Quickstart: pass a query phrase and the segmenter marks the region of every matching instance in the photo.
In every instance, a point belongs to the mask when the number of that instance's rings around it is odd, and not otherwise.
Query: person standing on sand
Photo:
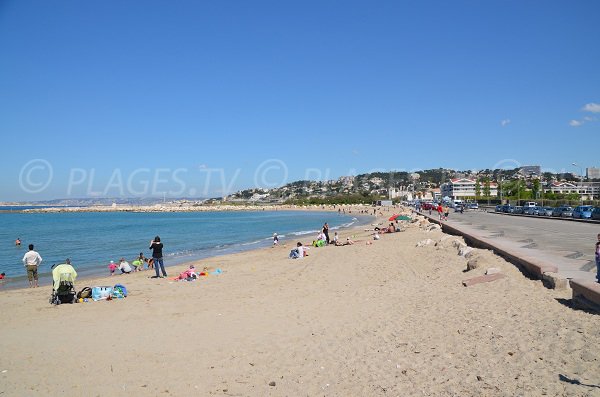
[[[444,220],[447,221],[449,214],[449,208],[447,204],[444,209]]]
[[[24,256],[22,260],[27,271],[28,281],[29,279],[30,288],[39,287],[38,280],[38,267],[41,263],[42,259],[38,252],[34,251],[34,245],[29,243],[29,250]]]
[[[597,241],[595,245],[595,258],[597,270],[597,274],[596,279],[597,277],[597,282],[600,283],[600,234],[598,234],[597,239]]]
[[[162,249],[163,251],[163,245],[160,241],[160,237],[156,236],[150,243],[149,249],[153,250],[152,256],[155,270],[156,274],[156,278],[160,278],[160,271],[162,271],[163,277],[168,277],[164,267],[163,256]]]
[[[437,207],[437,210],[440,222],[442,219],[443,221],[443,208],[441,204],[440,203]]]
[[[328,232],[329,231],[329,227],[327,222],[326,221],[323,227],[323,232],[325,236],[325,240],[328,245],[330,244],[330,240]]]

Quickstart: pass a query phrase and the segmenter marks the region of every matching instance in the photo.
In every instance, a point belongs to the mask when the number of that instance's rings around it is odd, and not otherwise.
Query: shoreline
[[[247,242],[229,245],[227,248],[219,247],[213,247],[202,251],[188,257],[190,255],[182,255],[169,258],[165,258],[165,269],[169,274],[169,269],[176,269],[186,267],[192,264],[197,264],[201,261],[232,255],[260,250],[270,248],[272,241],[270,238],[265,238],[264,242]],[[80,270],[75,263],[74,268],[78,273],[76,287],[79,291],[81,288],[77,287],[80,283],[106,279],[111,275],[103,275],[109,272],[104,264],[97,267],[87,267]],[[355,228],[360,229],[376,221],[377,217],[369,215],[352,212],[357,211],[364,210],[364,208],[356,208],[356,206],[348,206],[351,212],[348,214],[357,219],[356,224],[349,227],[339,226],[339,229],[332,229],[331,237],[333,240],[333,231],[342,230],[344,233]],[[0,280],[0,295],[8,291],[21,290],[29,290],[27,275],[23,275],[2,280]],[[39,288],[51,288],[52,284],[51,270],[40,273],[40,277]],[[291,210],[332,213],[337,213],[337,209],[322,209],[321,206],[314,206],[309,209],[302,207],[292,209],[288,208],[280,209],[287,211]],[[295,235],[293,233],[284,239],[284,244],[289,242],[302,240],[308,236],[312,236],[312,233]],[[145,273],[149,270],[154,274],[154,269],[147,269],[129,274],[129,276],[140,273]],[[115,273],[115,276],[121,276],[121,273]],[[81,211],[84,212],[94,212],[92,211]]]
[[[274,211],[287,210],[310,211],[335,211],[339,208],[347,209],[348,208],[374,208],[369,204],[345,204],[309,205],[275,204],[241,204],[197,205],[175,204],[138,205],[125,205],[121,204],[113,206],[82,206],[60,207],[51,207],[29,208],[21,210],[0,210],[0,213],[21,213],[25,214],[50,213],[122,212],[147,213],[180,212],[224,212],[247,211]]]

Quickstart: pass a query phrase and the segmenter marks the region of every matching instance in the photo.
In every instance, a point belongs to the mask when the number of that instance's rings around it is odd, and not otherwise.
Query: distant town
[[[511,170],[501,169],[474,171],[459,171],[441,168],[412,172],[381,172],[367,173],[354,176],[343,176],[335,180],[319,181],[301,180],[270,189],[256,188],[244,189],[223,197],[203,198],[116,198],[112,197],[68,199],[41,201],[26,204],[33,205],[56,206],[96,206],[117,205],[148,206],[160,204],[187,206],[200,206],[220,204],[239,205],[292,204],[296,205],[351,204],[359,203],[368,204],[382,200],[391,200],[395,202],[421,200],[426,201],[451,200],[460,199],[470,201],[497,203],[511,201],[538,200],[558,203],[584,201],[591,203],[600,199],[600,168],[591,167],[585,169],[585,174],[562,173],[558,174],[542,171],[541,166],[525,166]],[[2,203],[2,205],[22,205],[25,203]]]
[[[322,181],[298,181],[273,189],[246,189],[214,201],[225,201],[230,203],[243,202],[301,204],[367,203],[384,199],[398,201],[456,199],[497,202],[505,200],[520,200],[543,199],[547,201],[567,201],[584,200],[589,201],[600,198],[600,168],[587,168],[585,176],[568,173],[556,174],[542,171],[541,166],[525,166],[511,170],[498,169],[478,171],[458,171],[440,168],[415,172],[380,172],[341,177],[336,180]]]

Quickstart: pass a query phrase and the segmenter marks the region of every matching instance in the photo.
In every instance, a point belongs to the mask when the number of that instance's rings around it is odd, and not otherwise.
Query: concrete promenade
[[[565,279],[577,279],[595,282],[596,272],[593,250],[597,235],[600,231],[600,227],[595,224],[563,221],[552,219],[506,216],[480,211],[466,211],[462,214],[451,211],[449,219],[441,223],[462,234],[471,236],[490,248],[498,250],[504,256],[510,255],[535,263],[542,267],[555,267],[558,274]],[[435,212],[429,217],[429,212],[424,210],[424,215],[437,222],[439,216]]]
[[[572,288],[572,304],[574,308],[580,307],[600,313],[600,284],[596,282],[596,270],[593,249],[599,229],[597,224],[564,221],[552,219],[507,216],[479,211],[460,213],[452,212],[447,221],[439,221],[437,213],[426,211],[420,213],[434,222],[442,225],[444,232],[463,236],[470,245],[480,248],[490,249],[518,266],[532,277],[543,280],[551,288]]]

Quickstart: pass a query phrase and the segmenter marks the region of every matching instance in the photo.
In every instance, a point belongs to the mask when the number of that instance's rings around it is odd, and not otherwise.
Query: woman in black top
[[[163,249],[163,245],[160,241],[160,237],[156,236],[150,243],[149,249],[153,249],[152,256],[154,263],[154,268],[156,273],[156,277],[159,279],[160,275],[159,268],[162,273],[163,277],[167,277],[167,274],[164,268],[162,249]]]

